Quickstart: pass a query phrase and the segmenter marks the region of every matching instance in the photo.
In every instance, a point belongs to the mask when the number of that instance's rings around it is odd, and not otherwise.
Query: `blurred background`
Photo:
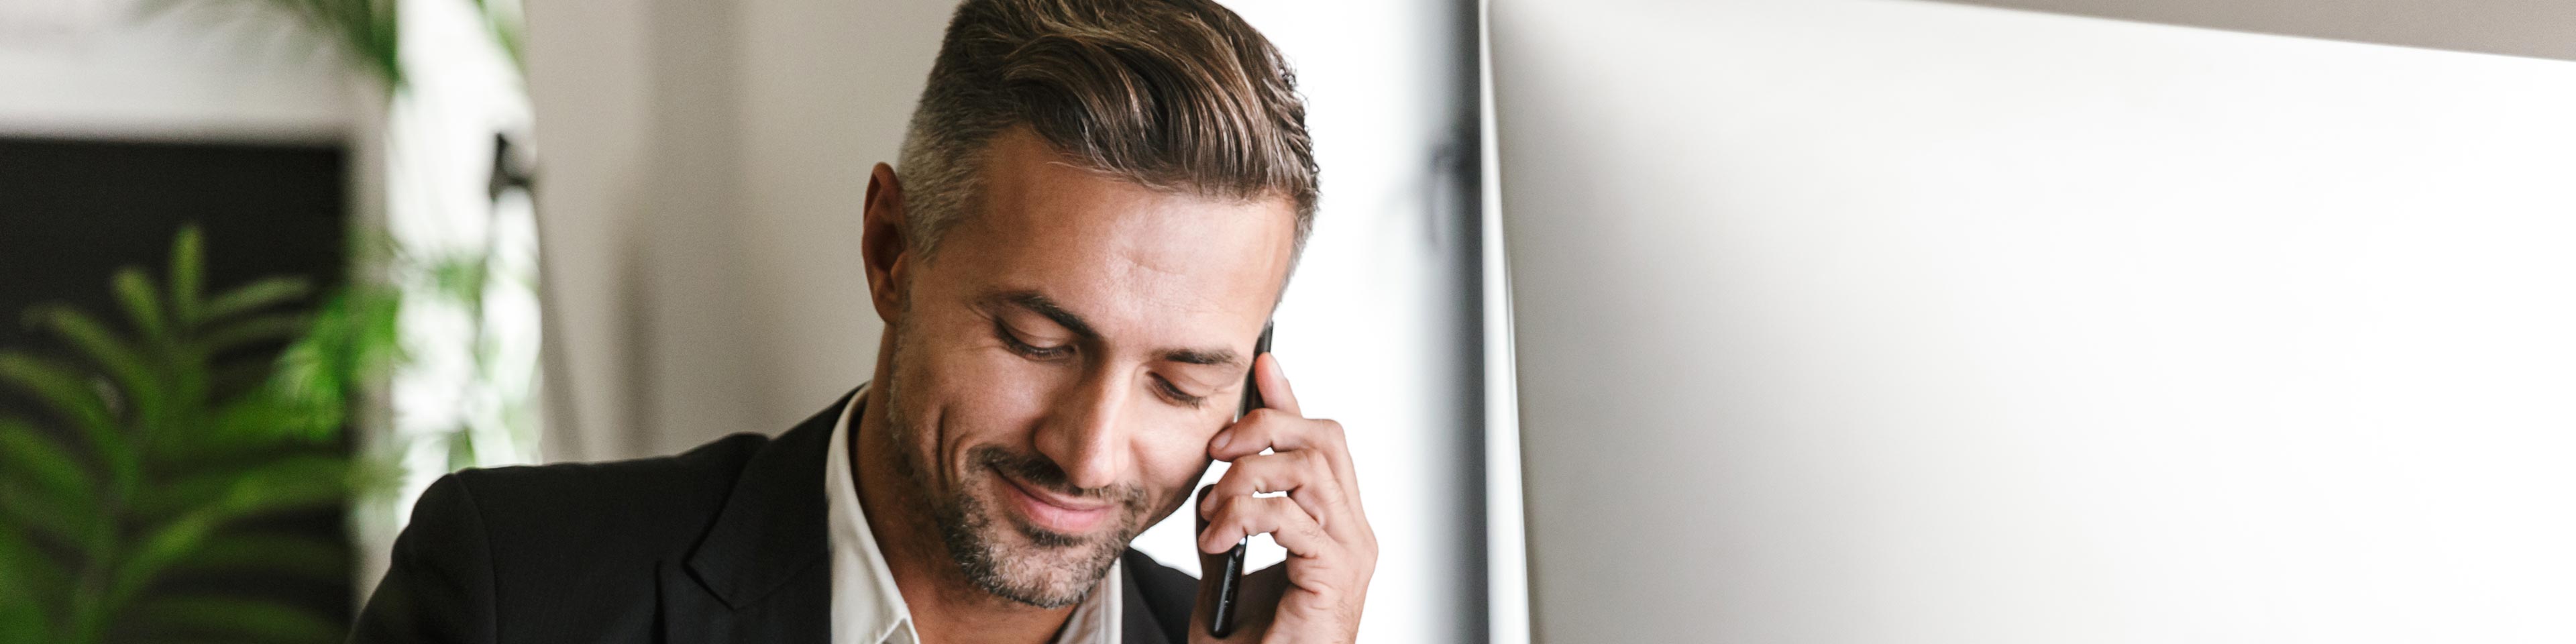
[[[1347,1],[1229,0],[1298,70],[1324,175],[1317,231],[1278,316],[1278,350],[1310,412],[1348,424],[1382,550],[1361,641],[2566,642],[2576,635],[2576,339],[2576,20],[2576,4],[2537,0],[2083,0]],[[732,432],[780,432],[868,377],[879,333],[854,248],[867,169],[892,158],[953,4],[938,0],[0,0],[0,642],[339,641],[421,488],[456,468],[667,455]],[[1165,563],[1195,571],[1186,524],[1167,521],[1136,542]],[[1256,540],[1255,566],[1283,556]]]
[[[0,307],[28,323],[3,325],[10,390],[2,506],[19,511],[0,545],[0,641],[332,641],[379,576],[413,498],[437,476],[460,468],[669,455],[733,432],[778,433],[870,375],[879,334],[858,261],[859,203],[871,164],[893,159],[953,2],[369,0],[16,0],[1,7],[0,186]],[[1260,1],[1232,3],[1297,65],[1327,189],[1302,271],[1278,315],[1278,353],[1293,364],[1309,411],[1350,424],[1384,548],[1366,637],[1374,641],[1478,641],[1484,635],[1484,385],[1474,4],[1454,2],[1314,4]],[[1167,522],[1138,540],[1147,553],[1194,572],[1187,522]],[[175,448],[169,434],[221,443],[225,460]],[[1253,564],[1276,563],[1285,553],[1259,540]]]

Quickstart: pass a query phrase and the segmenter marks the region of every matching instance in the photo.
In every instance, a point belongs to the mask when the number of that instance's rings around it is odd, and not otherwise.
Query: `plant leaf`
[[[253,448],[270,448],[287,439],[307,436],[304,425],[317,421],[316,416],[328,416],[327,420],[337,423],[340,409],[308,409],[282,397],[276,389],[283,386],[273,381],[267,387],[237,398],[214,412],[216,417],[213,436],[228,445]]]
[[[62,563],[17,531],[0,531],[0,606],[15,603],[35,603],[51,605],[72,594],[72,573],[62,570]],[[13,593],[24,596],[19,600],[9,600]],[[1,607],[0,613],[9,613]],[[5,616],[0,616],[0,621],[5,621]]]
[[[169,481],[146,499],[138,499],[136,508],[147,516],[178,516],[183,514],[206,513],[219,520],[281,510],[326,505],[346,500],[350,470],[347,458],[333,454],[300,453],[281,456],[240,466],[214,468]]]
[[[50,537],[67,546],[94,551],[99,547],[97,515],[84,516],[80,509],[95,509],[99,506],[91,499],[69,499],[47,494],[28,485],[12,481],[0,481],[0,524],[32,534]]]
[[[165,348],[171,343],[171,327],[158,299],[158,294],[149,277],[139,269],[128,267],[118,272],[112,280],[112,286],[132,323],[141,333],[144,344],[158,348]]]
[[[122,385],[122,392],[140,417],[156,417],[167,402],[165,384],[158,377],[153,365],[136,348],[88,314],[70,307],[47,306],[33,309],[28,313],[31,318],[48,326],[59,336],[78,348]]]
[[[429,267],[428,272],[433,289],[451,300],[461,302],[475,302],[480,300],[491,275],[490,265],[486,254],[460,253],[455,255],[439,259]]]
[[[202,296],[203,249],[202,236],[197,226],[190,225],[182,228],[174,238],[168,273],[170,281],[169,296],[177,328],[191,328],[199,322],[198,312]]]
[[[235,597],[186,595],[155,598],[138,606],[139,613],[157,631],[211,635],[231,635],[254,641],[286,644],[336,642],[342,635],[343,627],[333,621],[316,616],[299,607],[275,601]]]
[[[210,299],[199,312],[201,322],[211,322],[304,298],[312,289],[306,279],[291,277],[276,277],[259,280],[233,289]]]
[[[51,628],[48,611],[57,608],[54,604],[71,592],[66,577],[58,571],[47,571],[52,562],[17,535],[8,531],[0,531],[0,644],[41,644],[56,641],[48,632]]]
[[[192,570],[267,571],[326,581],[344,581],[350,573],[350,548],[343,541],[288,534],[226,532],[209,537],[192,556],[174,563],[174,569]]]
[[[95,477],[74,454],[24,421],[13,418],[0,418],[0,467],[0,473],[11,473],[39,487],[52,496],[70,499],[94,499],[96,492]]]
[[[199,343],[204,355],[211,356],[252,343],[292,339],[305,332],[310,326],[308,316],[293,314],[271,314],[251,317],[225,324],[205,333]]]
[[[149,531],[124,550],[125,557],[114,562],[101,606],[112,613],[131,601],[165,570],[175,563],[193,555],[222,520],[220,514],[211,510],[194,511]]]
[[[84,379],[59,364],[15,352],[0,352],[0,379],[12,382],[50,406],[53,413],[81,429],[91,443],[91,448],[108,466],[108,473],[120,492],[127,490],[140,478],[139,463],[129,440],[116,427],[105,403],[94,390],[84,385]]]

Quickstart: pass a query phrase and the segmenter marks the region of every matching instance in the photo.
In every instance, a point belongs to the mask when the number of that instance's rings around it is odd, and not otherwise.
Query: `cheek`
[[[1022,453],[1029,448],[1031,431],[1044,417],[1048,402],[1059,387],[1068,386],[1054,369],[1021,358],[995,345],[979,317],[973,320],[920,320],[923,330],[906,349],[906,359],[917,363],[901,367],[917,375],[906,386],[919,391],[919,406],[925,412],[920,422],[936,424],[923,439],[942,460],[956,460],[973,446],[998,444]]]
[[[1138,477],[1150,493],[1164,495],[1192,487],[1210,462],[1205,445],[1215,430],[1194,428],[1159,428],[1140,431],[1133,440]]]
[[[999,444],[1018,452],[1029,450],[1034,429],[1043,421],[1054,384],[1041,372],[969,352],[945,365],[933,365],[932,377],[942,394],[943,438],[960,452],[969,445]]]

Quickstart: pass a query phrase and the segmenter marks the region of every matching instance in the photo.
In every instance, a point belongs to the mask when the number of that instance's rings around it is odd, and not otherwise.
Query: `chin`
[[[977,493],[962,495],[952,512],[941,512],[940,527],[952,555],[967,579],[992,594],[1015,602],[1043,608],[1056,608],[1080,603],[1097,586],[1142,524],[1133,507],[1116,507],[1092,529],[1070,535],[1041,528],[1019,509],[1020,493],[996,473],[978,468],[982,475]]]

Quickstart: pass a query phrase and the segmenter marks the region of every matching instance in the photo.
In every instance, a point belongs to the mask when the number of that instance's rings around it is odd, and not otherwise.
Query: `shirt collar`
[[[855,488],[849,431],[868,390],[863,385],[845,406],[831,433],[824,481],[832,568],[831,644],[920,644],[907,607],[870,529]],[[1096,588],[1075,609],[1053,644],[1121,644],[1123,599],[1119,584],[1123,576],[1123,562],[1113,564]]]

